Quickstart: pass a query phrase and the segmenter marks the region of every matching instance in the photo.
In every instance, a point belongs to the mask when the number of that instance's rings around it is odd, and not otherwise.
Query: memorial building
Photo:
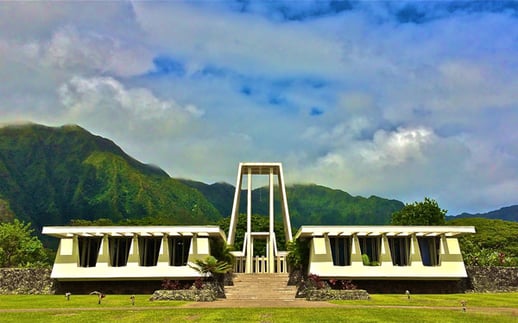
[[[308,272],[326,279],[343,279],[369,282],[398,281],[446,281],[455,282],[467,277],[458,240],[461,235],[476,233],[474,227],[452,226],[396,226],[384,225],[354,226],[328,225],[302,226],[293,237],[290,219],[282,163],[239,163],[238,172],[228,237],[218,226],[54,226],[44,227],[42,233],[60,239],[51,275],[65,289],[84,292],[113,286],[118,292],[147,292],[159,288],[161,280],[194,280],[202,275],[191,267],[196,259],[203,259],[210,255],[212,245],[224,243],[234,245],[242,191],[246,193],[246,211],[247,221],[242,250],[233,251],[235,258],[234,272],[248,274],[287,273],[289,269],[286,260],[287,252],[277,245],[274,229],[274,193],[279,194],[285,241],[302,240],[309,245],[309,261]],[[252,179],[257,176],[268,176],[268,189],[269,231],[256,232],[252,226]],[[266,255],[254,255],[254,242],[264,239],[266,246]],[[126,290],[121,290],[119,286],[126,286]]]

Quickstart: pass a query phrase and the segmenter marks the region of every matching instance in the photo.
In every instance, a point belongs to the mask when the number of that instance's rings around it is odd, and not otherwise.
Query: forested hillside
[[[485,213],[475,213],[477,214],[463,213],[455,217],[457,218],[477,218],[498,219],[518,222],[518,205],[514,205],[512,206],[504,207],[497,210],[492,211]]]
[[[45,225],[66,225],[73,219],[94,220],[105,217],[115,223],[126,220],[149,219],[159,219],[162,224],[197,224],[216,223],[220,218],[230,216],[234,194],[234,186],[224,183],[206,184],[201,182],[174,179],[158,167],[144,164],[130,157],[112,141],[92,134],[78,126],[66,126],[55,128],[32,124],[20,126],[7,126],[0,129],[0,222],[16,218],[31,223],[38,229]],[[287,193],[292,225],[295,229],[302,225],[335,224],[349,225],[354,224],[388,224],[392,213],[404,207],[403,202],[372,196],[368,198],[353,196],[343,191],[312,184],[287,186]],[[268,193],[266,187],[253,190],[253,214],[268,215]],[[499,209],[499,214],[487,213],[492,216],[513,216],[516,207]],[[241,198],[240,213],[246,213],[246,199]],[[275,202],[276,214],[280,214],[280,204],[277,193]]]
[[[518,266],[518,223],[509,221],[480,218],[459,218],[448,221],[446,225],[474,226],[476,230],[476,234],[470,234],[460,238],[461,248],[466,264],[483,265]]]
[[[396,200],[390,200],[374,196],[367,198],[351,195],[344,191],[331,189],[323,186],[312,184],[308,185],[293,185],[286,187],[292,227],[296,228],[302,225],[333,224],[349,225],[354,224],[388,224],[392,213],[402,208],[405,204]],[[229,184],[219,183],[210,185],[194,181],[182,180],[184,183],[200,190],[214,206],[216,206],[223,216],[230,216],[235,188]],[[268,215],[268,189],[263,187],[254,190],[252,194],[253,214]],[[242,197],[240,203],[240,213],[246,212],[246,192],[242,192]],[[279,195],[276,189],[275,194],[275,213],[280,215],[280,206]]]
[[[169,223],[202,224],[217,221],[220,217],[219,213],[204,197],[200,192],[179,182],[157,167],[142,164],[126,154],[110,140],[94,135],[77,126],[66,126],[54,128],[37,125],[0,127],[0,219],[8,219],[14,216],[24,221],[31,222],[37,229],[44,225],[65,225],[72,219],[94,220],[100,218],[108,218],[115,222],[125,219],[134,219],[157,216],[167,219]]]

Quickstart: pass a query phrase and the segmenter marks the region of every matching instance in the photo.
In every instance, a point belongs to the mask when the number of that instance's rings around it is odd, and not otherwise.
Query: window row
[[[388,237],[388,242],[393,265],[398,266],[410,266],[410,261],[411,237]],[[419,248],[421,255],[422,262],[424,266],[440,266],[440,237],[417,237]],[[334,266],[351,266],[351,259],[352,237],[330,237],[331,252]],[[358,237],[361,252],[364,265],[379,265],[381,254],[381,237]]]
[[[110,266],[115,267],[126,266],[128,261],[130,248],[132,243],[132,237],[108,237],[109,262]],[[156,266],[157,264],[162,241],[162,237],[138,237],[138,242],[139,266]],[[102,239],[102,237],[78,237],[79,257],[79,267],[95,267],[97,262]],[[186,266],[188,259],[191,242],[192,237],[168,237],[169,261],[169,266]]]

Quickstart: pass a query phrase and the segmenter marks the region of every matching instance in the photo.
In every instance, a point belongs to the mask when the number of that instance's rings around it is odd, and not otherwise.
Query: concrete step
[[[227,299],[238,300],[281,300],[286,301],[295,300],[296,286],[287,286],[288,274],[235,274],[234,279],[233,277],[234,286],[225,286],[225,292]]]

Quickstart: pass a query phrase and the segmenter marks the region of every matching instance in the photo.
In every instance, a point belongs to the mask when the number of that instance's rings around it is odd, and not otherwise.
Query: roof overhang
[[[219,226],[47,226],[42,228],[42,234],[48,235],[58,238],[71,238],[75,236],[95,237],[96,236],[100,237],[105,235],[122,237],[120,236],[131,237],[135,235],[153,237],[161,237],[165,235],[172,236],[193,236],[195,233],[197,236],[212,237],[218,237],[226,241],[226,236]]]
[[[242,167],[243,174],[247,174],[250,169],[251,174],[254,175],[265,175],[270,174],[270,170],[273,170],[273,175],[278,175],[280,171],[282,168],[282,164],[279,162],[242,162],[244,163],[240,163],[241,169]]]
[[[456,237],[468,234],[474,234],[476,231],[474,226],[393,226],[385,225],[379,226],[375,225],[369,226],[349,226],[330,225],[326,226],[303,226],[299,229],[294,238],[307,238],[315,236],[350,236],[354,235],[363,236],[378,236],[382,235],[393,236],[408,236],[414,234],[427,237],[432,236],[438,236],[443,235],[447,237]]]

